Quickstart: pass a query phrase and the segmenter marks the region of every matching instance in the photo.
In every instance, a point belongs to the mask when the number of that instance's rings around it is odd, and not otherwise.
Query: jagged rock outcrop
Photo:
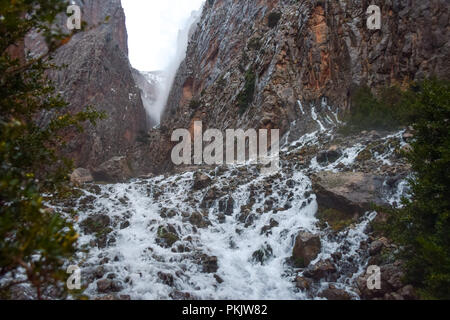
[[[67,67],[51,73],[50,78],[54,80],[56,89],[69,104],[68,110],[75,113],[90,105],[106,113],[107,119],[98,122],[96,126],[86,125],[83,134],[74,131],[65,133],[67,145],[64,153],[74,160],[77,166],[88,168],[94,167],[116,156],[126,155],[128,149],[134,145],[137,139],[147,131],[147,117],[140,96],[140,91],[133,78],[132,71],[128,58],[127,35],[125,23],[125,17],[120,0],[88,0],[74,2],[82,8],[82,20],[87,22],[87,31],[80,32],[73,36],[69,43],[58,49],[54,56],[53,62],[58,65],[67,65]],[[27,37],[26,44],[27,51],[33,56],[39,55],[46,51],[45,41],[38,34],[32,34]],[[50,115],[43,114],[40,120],[44,126]],[[61,15],[61,24],[65,25],[65,16]]]
[[[365,13],[370,1],[312,1],[308,0],[292,1],[273,0],[255,1],[216,0],[206,2],[200,21],[190,40],[185,61],[180,66],[162,118],[162,127],[170,134],[174,128],[192,128],[194,120],[202,120],[205,129],[210,128],[280,128],[282,133],[290,132],[290,139],[295,139],[305,133],[320,129],[337,121],[335,116],[349,108],[354,88],[365,85],[375,88],[392,84],[404,85],[410,81],[433,75],[448,78],[449,43],[444,40],[448,38],[448,6],[445,0],[422,1],[418,0],[404,1],[399,0],[385,1],[379,4],[382,12],[382,29],[374,31],[367,28]],[[253,88],[255,92],[253,96],[248,88]],[[170,141],[170,136],[165,136],[165,141]]]

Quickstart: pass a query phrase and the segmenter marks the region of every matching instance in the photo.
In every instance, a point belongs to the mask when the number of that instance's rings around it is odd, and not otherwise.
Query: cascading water
[[[358,220],[356,224],[338,233],[318,229],[316,216],[317,203],[308,174],[322,170],[337,171],[344,166],[351,165],[363,148],[360,144],[347,147],[337,161],[324,167],[318,164],[315,156],[307,167],[301,167],[296,161],[282,160],[280,173],[269,176],[260,175],[258,166],[243,166],[221,167],[200,170],[211,183],[199,188],[194,185],[198,171],[146,179],[138,179],[125,184],[105,185],[92,185],[83,189],[84,196],[77,200],[80,242],[89,248],[88,253],[78,255],[87,287],[86,294],[93,297],[101,296],[97,279],[110,279],[111,290],[135,299],[304,299],[313,298],[329,284],[345,290],[357,300],[358,296],[352,289],[356,278],[364,272],[368,259],[367,249],[362,246],[367,239],[366,228],[377,213],[369,212]],[[313,287],[307,292],[296,288],[294,280],[301,270],[294,268],[290,260],[296,236],[302,230],[321,235],[321,251],[315,262],[333,257],[336,252],[341,253],[336,265],[338,271],[334,278],[321,280],[320,285]],[[333,138],[333,129],[324,130],[305,135],[282,149],[282,158],[301,148],[318,145]],[[387,202],[395,202],[405,186],[402,181],[396,190],[385,193]],[[98,216],[106,222],[104,229],[88,230],[98,223]],[[394,139],[401,140],[401,133],[380,139],[386,143]],[[389,149],[384,154],[375,155],[379,161],[387,161]]]
[[[175,56],[163,72],[162,83],[159,84],[159,90],[156,101],[154,103],[151,107],[151,113],[155,114],[154,118],[159,122],[162,113],[165,107],[177,72],[182,62],[185,58],[189,38],[200,18],[202,7],[198,11],[193,11],[182,29],[179,31],[176,46],[176,51]]]

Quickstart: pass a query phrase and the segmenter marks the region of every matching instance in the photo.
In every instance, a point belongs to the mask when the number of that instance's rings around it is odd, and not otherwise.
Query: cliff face
[[[68,108],[72,112],[78,112],[88,105],[94,106],[97,110],[106,112],[108,118],[98,122],[97,126],[87,125],[84,132],[80,134],[75,132],[68,133],[66,137],[67,145],[66,154],[75,160],[76,166],[89,167],[97,166],[115,156],[124,155],[130,147],[134,145],[137,137],[147,129],[146,113],[140,97],[140,91],[134,81],[130,64],[128,59],[127,36],[124,11],[121,6],[120,0],[90,0],[76,2],[82,9],[82,19],[88,23],[88,31],[77,33],[69,43],[59,49],[54,56],[54,62],[58,65],[67,65],[67,68],[53,72],[50,76],[55,82],[57,89],[69,104]],[[26,42],[28,50],[33,54],[38,54],[45,50],[45,45],[38,35],[30,35]],[[61,22],[65,24],[65,19],[61,18]],[[45,122],[46,115],[42,115]],[[104,22],[108,16],[109,20]]]
[[[336,115],[350,107],[350,95],[356,86],[367,85],[373,88],[395,84],[401,85],[428,76],[448,77],[449,73],[448,61],[450,57],[448,38],[448,2],[444,0],[421,1],[417,0],[403,1],[399,0],[385,1],[379,4],[382,12],[382,30],[373,31],[368,29],[366,11],[371,1],[315,1],[305,0],[293,1],[271,0],[251,1],[218,0],[206,2],[200,22],[190,40],[186,58],[179,69],[163,117],[162,128],[167,128],[169,133],[175,128],[191,128],[194,120],[202,120],[205,128],[280,128],[282,133],[290,132],[291,139],[336,121]],[[255,98],[242,102],[246,83],[252,86],[251,78],[255,78]],[[269,16],[275,22],[269,27]]]

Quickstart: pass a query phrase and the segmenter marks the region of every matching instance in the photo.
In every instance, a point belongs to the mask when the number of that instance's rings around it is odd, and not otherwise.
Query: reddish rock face
[[[294,139],[305,133],[320,129],[315,116],[334,118],[329,112],[341,112],[349,107],[349,99],[354,88],[365,84],[374,88],[396,84],[400,85],[432,75],[449,77],[449,48],[445,41],[448,37],[448,7],[445,0],[422,1],[396,1],[380,4],[382,13],[382,29],[377,31],[367,30],[365,13],[368,5],[366,1],[274,1],[270,0],[250,1],[221,0],[206,3],[199,23],[190,40],[185,61],[180,66],[172,88],[162,120],[162,127],[167,128],[169,133],[175,128],[188,128],[194,118],[202,120],[205,128],[280,128],[282,134],[290,130]],[[239,94],[244,88],[247,73],[252,73],[256,76],[255,95],[240,113]],[[268,18],[271,12],[280,12],[282,16],[274,28],[268,26]],[[200,102],[200,108],[191,108],[189,102],[194,99]]]

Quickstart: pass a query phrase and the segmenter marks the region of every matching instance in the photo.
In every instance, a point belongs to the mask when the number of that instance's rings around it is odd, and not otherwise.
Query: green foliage
[[[413,116],[414,110],[410,102],[412,91],[410,90],[403,92],[396,86],[381,89],[376,97],[369,88],[365,86],[356,90],[351,99],[352,103],[349,113],[345,115],[344,120],[347,124],[339,130],[343,133],[352,133],[364,130],[390,130],[395,129],[410,123]]]
[[[59,47],[63,45],[70,36],[53,26],[57,14],[66,9],[68,3],[58,0],[22,0],[12,1],[0,0],[0,10],[2,18],[0,22],[0,212],[0,277],[3,281],[0,286],[0,297],[7,297],[12,287],[20,283],[31,284],[36,290],[39,299],[50,290],[62,297],[66,294],[62,284],[68,276],[62,268],[64,262],[71,258],[76,248],[77,235],[71,223],[58,213],[46,208],[43,202],[42,194],[56,192],[67,180],[68,173],[71,168],[71,161],[57,155],[64,142],[60,133],[71,128],[82,130],[81,124],[86,121],[93,123],[104,116],[91,108],[76,114],[69,114],[66,109],[67,104],[55,91],[53,85],[46,77],[47,72],[56,66],[51,64],[51,54]],[[45,37],[50,51],[40,57],[26,60],[22,57],[11,56],[11,48],[18,47],[26,35],[33,29],[40,31]],[[43,112],[47,113],[47,120],[45,124],[35,122]]]
[[[349,214],[332,208],[325,209],[319,209],[317,216],[321,227],[324,227],[328,224],[334,232],[339,232],[349,226],[354,222],[355,222]]]
[[[407,273],[407,280],[419,289],[423,298],[444,299],[450,299],[450,129],[450,85],[449,81],[428,80],[415,86],[410,92],[409,106],[415,111],[412,120],[415,133],[415,140],[412,144],[412,151],[407,154],[414,173],[413,178],[409,181],[411,186],[410,199],[403,199],[404,208],[397,210],[391,210],[390,232],[393,238],[402,246],[401,257],[406,261]]]
[[[268,26],[271,28],[273,28],[277,26],[282,15],[280,12],[271,12],[268,17]]]
[[[246,74],[245,77],[245,84],[243,89],[239,94],[237,98],[239,109],[239,113],[240,115],[244,114],[247,109],[252,102],[254,97],[256,81],[256,76],[255,72],[251,69],[249,69]]]

